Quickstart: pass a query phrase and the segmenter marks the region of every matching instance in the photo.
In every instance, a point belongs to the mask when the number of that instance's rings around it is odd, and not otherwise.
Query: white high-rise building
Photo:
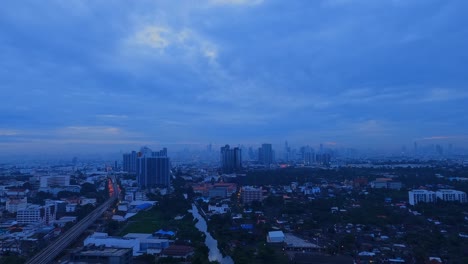
[[[421,202],[430,203],[435,202],[436,200],[436,193],[432,191],[424,190],[413,190],[408,192],[409,198],[409,204],[414,205]]]

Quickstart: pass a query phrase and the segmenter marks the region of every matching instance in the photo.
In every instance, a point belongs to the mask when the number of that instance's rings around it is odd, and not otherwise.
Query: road
[[[115,180],[115,176],[112,176],[112,179],[108,178],[109,190],[110,198],[100,206],[94,210],[88,215],[76,224],[66,232],[33,257],[26,262],[28,264],[45,264],[50,263],[64,250],[73,242],[93,223],[118,199],[119,192],[119,188]]]

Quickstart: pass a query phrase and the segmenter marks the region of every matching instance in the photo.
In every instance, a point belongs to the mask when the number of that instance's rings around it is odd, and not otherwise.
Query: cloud
[[[355,126],[356,131],[365,135],[374,135],[372,136],[379,135],[388,135],[391,129],[389,124],[384,122],[372,119],[371,120],[367,120],[362,122],[358,122]]]
[[[210,3],[214,5],[223,5],[242,6],[252,6],[261,4],[265,1],[261,0],[210,0]]]
[[[1,135],[3,141],[43,143],[46,150],[46,142],[110,142],[153,142],[156,137],[160,142],[245,141],[253,142],[286,138],[291,141],[310,144],[317,141],[361,144],[371,139],[375,142],[406,142],[429,135],[463,134],[468,128],[466,63],[468,40],[465,33],[466,3],[459,1],[375,1],[368,0],[286,1],[206,0],[196,4],[189,0],[173,1],[137,1],[109,6],[104,1],[50,1],[45,4],[20,4],[10,0],[0,8],[0,54],[0,73],[2,96],[9,99],[0,104]]]
[[[5,129],[0,129],[0,136],[14,136],[19,134],[19,132],[15,130]]]
[[[445,101],[460,100],[468,98],[468,92],[454,89],[440,88],[436,88],[430,90],[425,94],[421,100],[421,102],[440,102]]]
[[[174,37],[169,35],[173,33],[167,28],[155,26],[148,26],[135,34],[134,39],[135,43],[157,49],[163,49],[167,47],[170,43],[169,39]]]
[[[97,118],[108,119],[113,119],[111,120],[120,119],[127,119],[128,117],[127,115],[123,115],[107,114],[99,114],[101,115],[96,115]]]
[[[204,38],[193,30],[194,29],[185,28],[181,30],[177,30],[168,26],[154,25],[144,25],[124,41],[129,45],[128,49],[143,48],[143,49],[148,48],[151,50],[157,50],[163,53],[167,50],[173,49],[172,55],[185,55],[198,54],[210,59],[215,59],[217,55],[217,48],[215,44]]]
[[[461,135],[455,136],[457,135],[453,135],[449,136],[433,136],[421,138],[420,140],[429,140],[427,141],[436,140],[442,140],[459,139],[468,139],[468,135]]]
[[[69,137],[101,137],[114,136],[118,136],[122,135],[122,131],[120,128],[114,127],[91,126],[71,126],[63,128],[62,128],[57,131],[57,134],[62,136]]]

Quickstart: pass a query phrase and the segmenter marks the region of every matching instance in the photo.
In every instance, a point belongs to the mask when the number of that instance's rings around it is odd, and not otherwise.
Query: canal
[[[192,206],[192,210],[190,210],[194,218],[198,219],[198,221],[195,226],[197,226],[195,227],[206,235],[205,243],[206,245],[209,249],[209,261],[217,261],[222,264],[234,264],[234,262],[230,256],[223,257],[218,247],[218,242],[211,235],[207,230],[207,224],[205,220],[200,214],[197,207],[193,203]]]

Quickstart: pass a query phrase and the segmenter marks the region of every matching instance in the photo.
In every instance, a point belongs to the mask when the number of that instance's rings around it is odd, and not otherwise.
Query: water
[[[204,218],[200,215],[197,207],[193,204],[192,205],[192,210],[189,210],[192,214],[198,221],[195,226],[195,227],[206,235],[205,244],[209,249],[209,261],[217,261],[221,263],[222,264],[234,264],[234,262],[230,256],[223,257],[218,247],[218,245],[217,240],[214,239],[208,231],[207,233],[207,224]]]

